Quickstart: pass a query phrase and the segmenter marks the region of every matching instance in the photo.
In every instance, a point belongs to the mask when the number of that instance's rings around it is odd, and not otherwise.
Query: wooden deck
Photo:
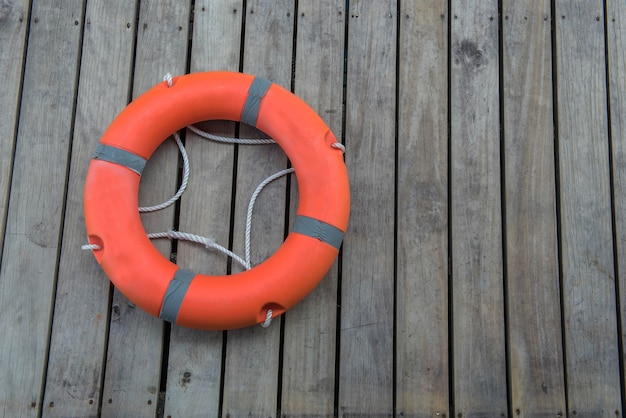
[[[289,0],[0,0],[0,417],[461,417],[622,417],[625,409],[626,245],[626,3],[622,0],[451,0],[447,1]],[[315,292],[265,329],[257,326],[230,332],[206,332],[171,326],[140,311],[114,289],[89,251],[79,250],[86,240],[81,196],[88,163],[104,130],[129,101],[163,79],[164,75],[219,69],[241,71],[263,76],[291,90],[309,103],[347,146],[346,161],[351,180],[352,218],[339,260]],[[147,231],[181,230],[209,236],[242,254],[246,204],[258,182],[289,164],[280,148],[221,145],[186,134],[192,169],[190,186],[177,207],[141,218]],[[297,204],[295,181],[283,178],[265,189],[255,209],[252,261],[259,262],[280,246]],[[177,188],[179,158],[173,141],[166,142],[149,162],[142,181],[140,204],[165,201]],[[189,243],[160,241],[154,245],[187,269],[216,274],[229,272],[226,258]],[[213,121],[204,128],[225,135],[255,135],[248,127]]]

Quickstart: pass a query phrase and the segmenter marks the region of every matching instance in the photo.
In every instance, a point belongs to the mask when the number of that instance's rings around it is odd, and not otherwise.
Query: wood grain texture
[[[618,341],[616,331],[617,327],[609,168],[604,23],[603,1],[573,2],[557,0],[556,5],[556,50],[558,74],[557,81],[561,222],[564,330],[566,349],[567,384],[569,413],[581,416],[614,416],[621,408]]]
[[[170,341],[166,397],[164,416],[179,417],[195,417],[218,416],[221,384],[223,333],[188,329],[172,325]],[[187,130],[186,146],[191,165],[190,182],[181,200],[179,230],[211,237],[222,246],[227,246],[229,241],[232,177],[235,152],[235,146],[205,140]],[[237,71],[239,66],[243,5],[241,0],[204,0],[195,2],[193,41],[191,55],[191,72],[214,70],[224,70]],[[178,246],[177,262],[181,267],[206,274],[224,275],[227,271],[227,258],[221,254],[191,243],[179,241]],[[209,132],[224,136],[234,136],[235,124],[215,121],[198,125]]]
[[[395,120],[397,1],[351,1],[348,16],[347,85],[346,112],[346,158],[351,186],[351,219],[344,243],[342,270],[340,364],[338,411],[340,416],[387,415],[393,413],[393,372],[394,260]]]
[[[282,398],[281,411],[283,417],[295,417],[304,415],[322,417],[334,416],[337,291],[337,263],[335,263],[318,287],[301,302],[285,315],[285,336],[284,341]],[[295,93],[312,107],[323,119],[340,141],[342,136],[342,116],[345,18],[345,2],[341,0],[326,0],[315,2],[299,2],[297,17],[297,36],[295,70]],[[297,184],[292,180],[291,206],[290,219],[294,219],[297,206]]]
[[[447,3],[438,1],[424,2],[403,1],[400,6],[398,115],[397,258],[396,356],[397,414],[410,417],[422,417],[449,414],[448,321],[448,77],[448,11]]]
[[[81,33],[82,1],[41,1],[33,6],[28,48],[28,57],[25,65],[24,84],[15,157],[21,163],[14,166],[7,219],[6,236],[0,273],[0,371],[0,402],[2,415],[16,417],[37,416],[40,409],[57,265],[71,135]]]
[[[555,173],[551,47],[551,14],[549,1],[508,1],[503,4],[503,82],[506,226],[508,317],[509,359],[512,409],[521,417],[562,414],[565,410],[565,384],[561,328],[560,299],[557,243]]]
[[[280,319],[275,319],[269,328],[265,329],[258,326],[228,332],[227,337],[223,403],[223,414],[227,416],[252,416],[275,417],[277,412],[280,339]],[[246,12],[243,68],[244,72],[263,77],[288,89],[291,83],[292,55],[295,2],[291,0],[269,2],[258,0],[248,0]],[[269,176],[287,167],[287,158],[277,145],[264,146],[240,146],[238,150],[233,247],[236,253],[243,253],[243,243],[247,205],[251,195],[259,183]],[[282,178],[267,186],[259,196],[255,206],[251,233],[252,251],[252,264],[256,265],[271,255],[283,243],[286,193],[286,179]],[[251,137],[256,135],[256,131],[242,125],[241,137]],[[233,264],[233,271],[240,271],[240,267]]]
[[[615,209],[616,242],[619,278],[622,326],[621,332],[623,341],[626,336],[626,331],[623,325],[626,320],[626,266],[626,257],[620,255],[624,254],[626,239],[626,81],[623,76],[626,72],[626,3],[618,1],[609,1],[607,9],[607,32],[609,88],[609,98],[611,121],[610,129],[612,144],[612,153],[613,194]],[[622,358],[625,352],[621,352]],[[622,381],[622,386],[626,382]]]
[[[0,91],[0,222],[0,255],[3,250],[5,222],[7,212],[16,133],[17,121],[19,108],[20,90],[23,73],[23,64],[25,52],[26,36],[29,17],[29,2],[25,0],[8,2],[0,8],[0,79],[4,80],[3,87]]]
[[[82,57],[69,180],[59,270],[48,366],[46,380],[43,417],[96,416],[101,398],[104,358],[109,306],[110,282],[90,252],[80,250],[80,246],[86,242],[83,208],[83,189],[88,166],[99,139],[118,112],[127,104],[130,88],[130,63],[133,53],[135,4],[131,1],[90,1],[86,11]]]
[[[155,417],[159,391],[163,340],[163,321],[144,313],[115,289],[113,299],[103,396],[102,415],[114,416]],[[136,97],[161,81],[167,72],[176,75],[185,73],[187,54],[190,1],[142,1],[140,5],[133,84],[133,97]],[[169,140],[160,146],[148,162],[142,176],[139,195],[139,205],[144,206],[159,203],[169,199],[176,191],[178,159],[177,146]],[[172,229],[174,220],[174,207],[142,216],[142,222],[147,232],[158,232]],[[171,246],[166,240],[154,244],[169,259]]]
[[[501,200],[499,115],[498,12],[497,1],[454,0],[452,4],[451,51],[451,197],[453,312],[454,390],[455,416],[493,415],[507,414],[506,372],[504,319]]]

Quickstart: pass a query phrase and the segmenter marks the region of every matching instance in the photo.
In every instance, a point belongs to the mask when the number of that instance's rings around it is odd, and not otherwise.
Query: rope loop
[[[81,250],[99,250],[101,249],[100,245],[96,244],[87,244],[81,246]]]
[[[346,147],[342,143],[336,142],[330,145],[332,146],[330,147],[335,148],[341,150],[344,155],[346,152]]]
[[[169,72],[164,76],[163,81],[167,82],[168,87],[172,87],[173,83],[173,78],[172,76]]]
[[[272,321],[272,316],[273,312],[272,309],[268,309],[265,320],[261,325],[264,328],[268,328],[270,325]]]

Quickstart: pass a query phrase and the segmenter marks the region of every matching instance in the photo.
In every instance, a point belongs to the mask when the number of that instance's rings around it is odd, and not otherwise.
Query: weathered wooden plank
[[[607,33],[609,82],[611,122],[610,130],[612,143],[612,170],[614,182],[613,193],[615,209],[616,246],[618,254],[618,265],[621,307],[622,339],[626,338],[626,300],[626,257],[619,255],[624,254],[624,245],[626,241],[626,81],[623,76],[626,72],[626,3],[612,0],[607,3]],[[625,356],[624,351],[620,355]],[[626,383],[623,379],[622,384]]]
[[[351,222],[344,242],[341,309],[340,364],[338,411],[340,416],[386,415],[393,413],[393,346],[394,240],[395,138],[396,38],[397,1],[350,1],[348,30],[346,121],[346,159],[351,185]]]
[[[398,115],[397,264],[396,350],[397,414],[410,417],[422,417],[449,414],[448,325],[448,89],[448,6],[446,2],[419,2],[403,1],[400,6]]]
[[[110,282],[90,252],[80,253],[80,246],[86,242],[83,208],[83,191],[87,168],[97,143],[110,122],[127,103],[130,89],[130,75],[135,33],[135,4],[124,0],[114,1],[89,1],[86,12],[82,59],[67,198],[55,305],[45,392],[43,415],[63,417],[74,416],[96,416],[99,408],[108,317]]]
[[[0,400],[2,415],[16,417],[38,415],[40,409],[49,333],[63,211],[68,158],[70,146],[83,13],[82,1],[40,1],[33,5],[26,63],[15,158],[19,163],[14,166],[7,218],[6,236],[0,274],[0,376]]]
[[[498,415],[507,413],[506,372],[503,292],[503,277],[500,173],[498,27],[498,1],[453,0],[452,5],[451,54],[451,190],[453,339],[455,416]]]
[[[283,417],[297,416],[328,417],[334,415],[337,291],[337,265],[335,264],[317,288],[300,303],[286,314],[283,362],[281,412]],[[345,22],[345,2],[341,0],[326,0],[317,2],[299,2],[297,14],[297,36],[295,70],[295,93],[310,105],[324,120],[340,141],[342,134],[342,117]],[[292,181],[290,220],[294,219],[298,196],[296,182]]]
[[[275,417],[277,409],[280,338],[280,319],[276,319],[267,329],[256,326],[228,333],[224,383],[223,414],[227,416],[252,416]],[[291,83],[292,51],[295,4],[293,0],[282,0],[269,3],[261,0],[247,1],[243,63],[244,72],[262,76],[288,89]],[[287,167],[287,160],[283,152],[276,146],[240,146],[238,151],[234,233],[233,246],[236,252],[242,253],[246,211],[249,199],[257,185],[268,176]],[[272,254],[283,241],[286,189],[284,177],[265,188],[256,203],[252,226],[252,264],[257,264]],[[241,135],[248,138],[254,134],[252,130],[242,125]],[[233,271],[240,271],[238,266],[233,265]]]
[[[563,301],[567,386],[570,413],[579,416],[614,416],[621,408],[619,364],[615,291],[609,169],[604,23],[603,2],[591,0],[584,2],[556,1],[556,64],[559,71],[557,79],[560,191],[561,243],[563,286]]]
[[[510,352],[511,407],[519,417],[563,414],[565,410],[565,382],[561,332],[560,299],[557,242],[553,110],[551,47],[551,14],[549,1],[516,1],[503,2],[503,83],[505,175],[506,229],[508,312],[508,333]]]
[[[614,416],[621,408],[618,341],[617,336],[615,280],[613,250],[609,167],[604,22],[603,1],[572,2],[557,0],[556,5],[556,33],[559,167],[560,181],[560,208],[563,290],[562,288],[568,401],[569,413],[579,416]]]
[[[163,329],[162,321],[149,315],[138,309],[115,289],[113,300],[103,397],[102,415],[107,416],[155,416],[159,391]],[[169,72],[174,75],[184,73],[186,68],[190,1],[142,1],[139,13],[138,31],[132,95],[136,97],[162,80],[164,75]],[[177,148],[171,139],[165,143],[156,151],[143,172],[138,203],[143,206],[162,202],[172,196],[176,190],[178,159]],[[173,227],[174,207],[165,210],[147,214],[141,218],[147,232],[165,231]],[[171,245],[168,241],[154,243],[164,255],[169,258]]]
[[[0,139],[0,254],[2,254],[4,239],[5,220],[7,215],[9,190],[14,151],[21,83],[23,72],[23,64],[25,52],[26,36],[29,17],[29,2],[25,0],[14,2],[8,2],[0,7],[0,77],[3,81],[3,87],[0,91]]]
[[[221,384],[223,333],[193,330],[172,325],[170,341],[165,409],[165,417],[195,417],[218,416]],[[234,145],[218,144],[202,139],[187,130],[186,145],[191,167],[190,181],[181,202],[179,230],[211,237],[221,245],[227,246],[229,239],[232,179],[235,150]],[[193,41],[191,55],[191,71],[224,70],[237,71],[239,66],[243,5],[242,0],[204,0],[195,2]],[[201,246],[179,240],[177,261],[182,267],[207,274],[223,275],[227,273],[227,258],[219,253],[209,252]],[[223,136],[232,136],[235,131],[233,123],[213,122],[200,125],[208,131]]]

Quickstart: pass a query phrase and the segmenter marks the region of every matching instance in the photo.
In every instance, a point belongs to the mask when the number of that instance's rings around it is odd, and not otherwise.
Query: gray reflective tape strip
[[[164,320],[175,324],[177,317],[184,298],[192,280],[195,276],[195,273],[183,269],[179,269],[169,284],[163,301],[161,311],[159,317]]]
[[[241,118],[241,122],[245,123],[251,126],[256,127],[261,101],[269,89],[272,83],[267,79],[260,77],[256,77],[253,81],[249,89],[247,98],[242,111]]]
[[[147,160],[137,155],[119,148],[102,144],[99,144],[96,149],[93,158],[118,164],[124,166],[141,175],[146,164]]]
[[[292,231],[315,238],[332,246],[339,250],[343,239],[344,233],[339,229],[329,224],[316,219],[304,216],[297,216]]]

